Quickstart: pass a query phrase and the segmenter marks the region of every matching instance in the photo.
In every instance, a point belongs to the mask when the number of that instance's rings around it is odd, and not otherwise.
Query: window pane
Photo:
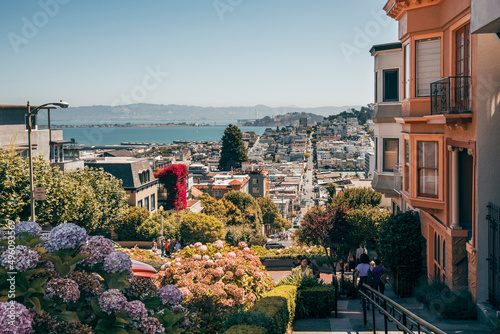
[[[409,164],[410,156],[410,147],[409,140],[405,140],[405,163]]]
[[[374,100],[376,104],[378,101],[378,72],[375,72],[375,81],[374,79],[375,85],[375,98]]]
[[[430,83],[440,79],[441,77],[441,42],[439,37],[434,39],[422,40],[416,41],[416,96],[430,96]]]
[[[384,152],[383,169],[384,172],[392,172],[394,169],[394,164],[398,164],[398,152],[399,140],[397,139],[384,139],[383,141],[384,149],[383,147]]]
[[[436,196],[438,195],[438,169],[419,169],[419,194],[426,194]]]
[[[397,69],[395,70],[386,70],[382,73],[384,73],[384,102],[393,101],[399,101],[398,92],[398,71]]]
[[[418,167],[431,168],[438,168],[438,142],[418,142]]]
[[[409,99],[410,95],[410,87],[409,89],[410,83],[410,44],[405,45],[405,65],[404,63],[405,71],[405,99]]]

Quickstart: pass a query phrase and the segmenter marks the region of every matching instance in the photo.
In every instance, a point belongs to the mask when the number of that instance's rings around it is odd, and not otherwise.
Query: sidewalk
[[[323,319],[308,319],[295,321],[293,325],[293,333],[298,334],[372,334],[373,315],[372,310],[367,311],[368,323],[368,327],[364,326],[362,306],[358,299],[354,300],[349,300],[342,296],[338,302],[338,318],[331,317]],[[460,320],[444,320],[440,319],[434,314],[428,310],[414,298],[398,298],[394,293],[389,285],[386,285],[385,295],[411,312],[449,334],[498,334],[498,332],[493,331],[491,326],[480,321]],[[377,311],[375,312],[377,333],[384,333],[384,317]],[[268,271],[275,282],[288,275],[291,271]],[[388,329],[390,334],[401,333],[393,323]],[[331,275],[321,274],[321,278],[327,283],[331,283]],[[351,273],[346,273],[347,277]]]
[[[293,329],[293,333],[300,334],[366,334],[373,333],[372,324],[373,310],[367,311],[368,323],[368,327],[364,327],[362,308],[361,304],[358,299],[354,300],[348,300],[343,297],[338,302],[338,318],[314,319],[298,320],[294,322]],[[477,321],[459,320],[442,320],[438,318],[421,304],[417,302],[415,298],[398,298],[393,292],[389,285],[387,285],[385,295],[411,312],[449,334],[491,334],[495,333],[489,325]],[[375,314],[377,332],[384,333],[384,318],[376,309]],[[394,324],[390,324],[389,333],[401,333]]]

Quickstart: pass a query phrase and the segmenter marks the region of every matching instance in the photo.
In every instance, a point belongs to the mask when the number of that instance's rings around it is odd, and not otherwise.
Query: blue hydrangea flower
[[[102,311],[108,313],[106,314],[111,314],[119,311],[126,307],[128,303],[126,298],[119,290],[115,289],[111,289],[104,292],[99,298],[99,306],[101,307]]]
[[[84,264],[88,266],[93,266],[99,263],[103,263],[106,257],[114,251],[114,247],[112,242],[108,239],[101,236],[94,236],[89,238],[88,242],[81,248],[80,253],[86,253],[91,255],[83,261],[83,265]]]
[[[161,288],[158,292],[158,296],[164,304],[168,303],[172,305],[176,305],[180,304],[184,297],[184,296],[183,292],[179,290],[180,289],[173,285],[168,285],[166,286]]]
[[[19,234],[25,232],[33,236],[37,236],[41,235],[42,229],[37,223],[33,222],[25,221],[27,222],[21,222],[16,224],[15,227],[15,233],[16,237],[19,237]]]
[[[7,333],[28,334],[32,333],[32,325],[33,317],[25,306],[15,301],[8,302],[0,302],[0,333]]]
[[[62,249],[69,249],[77,247],[81,245],[86,242],[88,237],[87,233],[85,229],[76,225],[72,223],[64,223],[52,229],[49,235],[48,239],[50,251],[56,251]]]
[[[28,248],[27,246],[20,245],[13,248],[9,248],[3,252],[0,258],[0,262],[4,268],[10,271],[24,272],[29,269],[35,268],[39,262],[39,256],[38,252]]]
[[[143,334],[149,334],[164,333],[165,330],[157,318],[152,317],[148,317],[148,318],[142,321],[140,325],[140,326],[143,330]]]
[[[147,311],[143,302],[139,300],[135,300],[130,302],[129,302],[125,305],[125,309],[132,320],[136,321],[140,321],[148,317]]]
[[[80,296],[80,292],[79,288],[78,283],[71,279],[59,278],[53,278],[45,284],[45,298],[49,300],[54,299],[59,299],[65,302],[76,302]]]
[[[121,272],[126,270],[130,270],[132,266],[132,262],[129,256],[125,253],[120,251],[115,251],[117,252],[113,252],[106,257],[104,261],[104,270],[109,273]]]

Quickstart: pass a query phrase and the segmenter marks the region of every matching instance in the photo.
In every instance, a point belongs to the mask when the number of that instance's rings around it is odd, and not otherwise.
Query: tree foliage
[[[279,212],[277,205],[268,197],[258,197],[257,202],[261,210],[262,214],[262,224],[269,225],[272,229],[276,229],[283,230],[287,225],[287,220],[282,218]]]
[[[328,201],[334,206],[340,206],[342,205],[348,207],[358,207],[362,205],[365,205],[374,207],[380,205],[382,194],[375,191],[369,187],[365,187],[363,188],[350,188],[338,193],[335,197]]]
[[[136,207],[130,206],[125,213],[121,222],[116,227],[114,230],[118,236],[120,240],[142,240],[139,236],[138,229],[150,216],[149,212],[146,208]]]
[[[372,207],[363,205],[352,209],[347,212],[347,218],[351,227],[349,242],[346,246],[350,249],[354,249],[362,243],[378,235],[379,227],[389,219],[391,213],[386,209],[381,209],[378,207]]]
[[[242,138],[242,133],[240,129],[235,125],[229,124],[225,130],[222,139],[222,143],[221,154],[219,162],[219,170],[224,171],[228,171],[232,168],[240,168],[242,162],[248,161],[247,153]]]
[[[182,164],[172,164],[159,171],[155,175],[164,186],[167,191],[167,203],[165,209],[169,210],[174,209],[179,211],[186,209],[187,205],[186,186],[186,181],[188,173],[186,165]]]
[[[295,232],[297,240],[308,245],[319,245],[324,247],[326,255],[334,271],[337,260],[341,258],[349,247],[351,234],[352,228],[351,223],[347,218],[347,210],[342,207],[337,207],[329,206],[326,210],[319,207],[314,207],[306,213],[303,219],[301,227]]]
[[[403,266],[422,267],[422,247],[424,240],[421,234],[421,228],[418,213],[414,211],[408,211],[403,213],[399,213],[382,222],[379,233],[379,237],[377,241],[377,251],[385,267],[389,269],[391,272],[395,273],[398,267]]]
[[[223,240],[226,234],[223,223],[217,219],[208,215],[189,212],[185,212],[181,217],[180,228],[180,236],[185,244],[189,244],[198,242],[207,243],[212,243],[219,239]]]
[[[247,194],[240,191],[232,191],[224,195],[223,200],[228,210],[228,215],[232,214],[231,210],[237,219],[241,217],[241,221],[239,220],[232,221],[230,220],[226,223],[229,225],[236,225],[239,223],[256,228],[259,228],[262,221],[262,213],[259,205],[253,196]],[[236,210],[229,205],[228,202],[232,203],[236,208]],[[238,216],[238,210],[241,214],[241,216]]]
[[[33,163],[34,177],[34,186],[46,188],[46,201],[36,201],[36,213],[37,221],[42,225],[50,224],[55,226],[65,222],[73,222],[87,229],[89,234],[104,234],[112,227],[119,223],[127,206],[127,196],[122,187],[122,181],[105,172],[101,169],[86,168],[77,170],[71,170],[64,173],[57,167],[50,166],[42,157],[34,159]],[[0,226],[5,224],[9,220],[18,221],[30,219],[29,165],[27,160],[10,154],[6,152],[0,152]]]
[[[325,186],[325,189],[328,191],[329,195],[328,203],[331,204],[331,203],[333,199],[336,195],[336,191],[338,186],[338,184],[331,182]]]

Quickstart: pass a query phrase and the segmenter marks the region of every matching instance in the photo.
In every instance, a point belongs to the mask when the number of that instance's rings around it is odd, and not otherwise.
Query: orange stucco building
[[[402,150],[401,154],[402,186],[399,206],[404,209],[411,208],[420,210],[421,230],[425,240],[425,261],[428,275],[445,280],[453,289],[467,287],[474,291],[476,283],[476,221],[475,208],[476,186],[476,113],[474,109],[474,93],[476,60],[475,49],[476,36],[470,34],[470,0],[389,0],[384,8],[389,16],[398,21],[403,61],[401,84],[403,96],[401,103],[401,116],[395,119],[402,127]]]

